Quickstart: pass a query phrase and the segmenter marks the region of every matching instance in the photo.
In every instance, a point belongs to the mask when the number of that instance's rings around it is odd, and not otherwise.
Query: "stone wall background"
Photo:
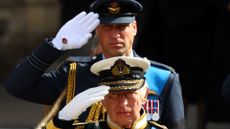
[[[44,105],[37,104],[28,102],[14,97],[9,94],[5,91],[3,87],[3,83],[6,78],[17,64],[21,62],[32,50],[43,42],[44,38],[51,38],[55,36],[61,26],[65,22],[76,14],[68,13],[63,16],[63,8],[65,2],[70,2],[67,0],[65,1],[57,0],[0,0],[0,100],[1,104],[0,109],[0,129],[31,129],[37,126],[44,116]],[[64,53],[48,70],[58,66],[64,59],[71,55],[88,56],[91,54],[90,49],[93,45],[92,43],[97,41],[92,38],[87,44],[80,49],[76,50],[71,50]],[[77,13],[81,8],[85,8],[86,5],[89,6],[83,1],[77,5],[71,4],[73,7],[72,11]],[[65,16],[70,14],[72,16],[67,19]],[[83,6],[79,8],[78,6]]]
[[[1,47],[0,54],[0,76],[1,82],[5,78],[11,69],[27,55],[33,48],[37,46],[43,41],[44,37],[53,37],[56,32],[60,23],[60,5],[58,0],[9,0],[5,1],[1,0],[0,3],[0,49]]]
[[[2,84],[4,80],[10,72],[15,66],[18,63],[28,55],[30,51],[41,43],[45,37],[53,37],[56,33],[59,27],[61,21],[60,14],[60,4],[58,0],[1,0],[0,3],[0,100],[1,104],[0,109],[0,129],[14,129],[26,129],[33,128],[40,122],[43,117],[44,106],[42,105],[32,103],[22,100],[16,98],[7,93],[4,89]]]
[[[145,11],[143,31],[139,36],[141,44],[136,46],[138,54],[149,58],[173,66],[180,74],[185,98],[198,99],[187,102],[187,109],[189,126],[194,125],[193,129],[204,128],[205,124],[210,124],[207,126],[214,127],[210,122],[214,122],[221,125],[226,122],[228,125],[224,127],[215,127],[218,129],[229,129],[229,113],[229,104],[224,103],[220,96],[220,90],[224,77],[229,71],[228,51],[230,23],[229,14],[227,19],[223,18],[218,9],[225,9],[221,4],[222,0],[214,0],[210,1],[202,0],[196,0],[188,3],[182,0],[173,1],[163,0],[140,0],[145,7]],[[45,37],[53,37],[56,33],[61,23],[61,4],[67,11],[63,19],[67,20],[93,0],[80,1],[74,0],[0,0],[0,82],[2,83],[14,66],[22,60],[25,56],[29,54],[32,49],[40,44]],[[42,118],[43,106],[36,104],[23,101],[12,96],[5,92],[0,83],[0,129],[12,128],[21,129],[31,128],[37,124]],[[87,54],[87,46],[79,51],[82,55]],[[61,57],[64,58],[70,54],[74,53],[71,51]],[[149,43],[153,43],[155,47],[149,47]],[[193,104],[197,110],[193,109]],[[213,106],[214,102],[217,106]],[[168,17],[169,13],[172,16]],[[219,112],[212,112],[217,110]]]

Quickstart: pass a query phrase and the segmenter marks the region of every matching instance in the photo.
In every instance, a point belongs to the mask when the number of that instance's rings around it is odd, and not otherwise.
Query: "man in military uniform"
[[[52,128],[61,128],[82,127],[83,124],[85,129],[120,129],[124,128],[137,129],[168,129],[164,126],[147,120],[147,115],[143,107],[146,102],[148,94],[148,88],[147,84],[145,80],[144,74],[150,65],[150,61],[146,59],[135,57],[118,56],[99,61],[92,65],[91,72],[100,77],[99,87],[91,88],[75,96],[58,114],[54,120],[54,122],[50,121],[51,122],[47,125],[47,129]],[[94,121],[84,123],[74,122],[73,120],[79,117],[80,114],[88,107],[97,102],[97,106],[102,99],[102,106],[98,106],[94,112],[97,112],[98,117],[101,113],[101,118]],[[55,125],[52,124],[55,123]]]
[[[39,47],[32,51],[28,57],[16,67],[5,82],[5,89],[10,93],[19,98],[33,102],[52,105],[64,89],[68,86],[66,101],[67,104],[75,95],[88,89],[97,86],[99,78],[90,72],[91,65],[98,61],[108,58],[118,56],[139,57],[132,48],[135,36],[137,33],[137,23],[135,18],[143,9],[142,5],[138,2],[134,0],[97,0],[90,5],[90,9],[92,12],[87,13],[83,11],[65,24],[61,28],[53,39],[45,39],[44,42]],[[154,61],[151,61],[151,66],[145,74],[146,81],[150,90],[147,102],[145,106],[148,120],[154,120],[166,126],[171,129],[184,129],[185,127],[184,108],[181,87],[179,80],[179,76],[172,68]],[[74,57],[65,63],[58,69],[45,73],[47,68],[61,56],[62,52],[72,49],[78,49],[87,43],[88,39],[92,37],[92,31],[94,31],[99,42],[102,52],[94,57],[89,61],[83,62]],[[89,109],[79,116],[79,120],[83,122],[87,120]],[[76,69],[76,72],[71,72],[72,67]],[[77,65],[72,66],[73,62],[77,62]],[[74,79],[70,79],[72,75],[73,73]],[[69,84],[69,80],[74,81]]]

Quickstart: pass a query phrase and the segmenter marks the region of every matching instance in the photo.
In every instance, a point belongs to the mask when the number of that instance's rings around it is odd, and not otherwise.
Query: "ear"
[[[144,97],[146,98],[144,99],[147,99],[149,92],[149,88],[146,88],[146,93]]]
[[[134,29],[134,36],[136,36],[137,32],[137,22],[135,20],[132,24]]]
[[[103,106],[105,106],[105,100],[103,100],[101,101]]]
[[[146,103],[149,92],[149,88],[146,88],[146,92],[144,96],[143,97],[143,104],[145,104]]]

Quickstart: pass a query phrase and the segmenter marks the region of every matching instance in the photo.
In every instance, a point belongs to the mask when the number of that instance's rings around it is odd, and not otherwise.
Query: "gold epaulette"
[[[157,122],[153,121],[149,121],[149,123],[161,129],[169,129],[164,125],[158,124]]]

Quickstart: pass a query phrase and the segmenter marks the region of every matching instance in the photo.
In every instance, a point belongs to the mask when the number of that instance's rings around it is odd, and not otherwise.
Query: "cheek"
[[[134,30],[129,30],[128,32],[124,33],[123,34],[123,38],[125,38],[125,40],[131,43],[133,42],[135,34],[132,32],[132,33],[130,32]]]
[[[135,98],[137,99],[132,101],[136,101],[132,103],[134,104],[133,107],[137,108],[135,109],[140,109],[145,102],[143,98]]]
[[[114,102],[113,101],[109,99],[110,100],[106,99],[103,101],[103,106],[105,107],[107,111],[114,110],[113,108],[114,106]]]

